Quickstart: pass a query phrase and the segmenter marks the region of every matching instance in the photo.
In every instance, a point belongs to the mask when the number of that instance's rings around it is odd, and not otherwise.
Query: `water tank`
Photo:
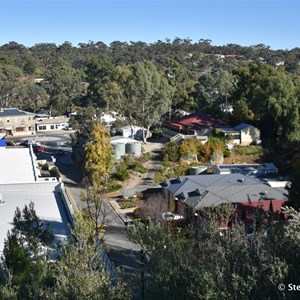
[[[206,171],[207,169],[207,167],[203,166],[193,166],[195,167],[191,167],[190,170],[190,175],[198,175]]]
[[[125,144],[123,143],[115,143],[117,144],[113,144],[114,154],[116,160],[122,159],[121,158],[124,154],[125,156]]]
[[[133,143],[127,143],[126,146],[126,154],[130,154],[139,155],[141,154],[141,143],[139,142],[135,142]]]

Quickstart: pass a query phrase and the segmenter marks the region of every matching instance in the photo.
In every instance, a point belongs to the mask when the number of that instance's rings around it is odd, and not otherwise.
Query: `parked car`
[[[166,221],[174,220],[178,220],[183,219],[185,218],[181,215],[169,212],[166,212],[162,213],[162,216],[163,220],[168,220]]]
[[[7,140],[6,143],[7,146],[16,146],[17,145],[16,141],[12,140]]]
[[[33,151],[36,153],[41,153],[45,151],[45,147],[37,144],[33,144],[35,145],[32,145]]]

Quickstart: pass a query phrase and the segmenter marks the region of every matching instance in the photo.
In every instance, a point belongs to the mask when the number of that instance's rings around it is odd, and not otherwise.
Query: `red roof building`
[[[173,120],[169,122],[165,122],[163,125],[165,129],[164,132],[171,136],[173,136],[179,133],[190,135],[211,135],[211,130],[218,127],[229,127],[221,120],[216,119],[208,115],[200,113],[194,113],[189,115],[188,115],[176,120]]]

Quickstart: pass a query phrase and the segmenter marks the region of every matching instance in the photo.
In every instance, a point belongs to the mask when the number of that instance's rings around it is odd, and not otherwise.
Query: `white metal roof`
[[[37,181],[37,171],[35,163],[36,158],[33,152],[30,148],[0,148],[0,184],[19,183],[28,183]]]
[[[140,142],[134,139],[129,137],[118,136],[115,136],[111,137],[111,144],[115,144],[122,143],[120,144],[135,143],[140,143]]]
[[[69,230],[67,226],[68,220],[63,203],[57,188],[59,183],[52,183],[44,182],[42,183],[16,184],[6,184],[0,185],[0,193],[2,197],[2,202],[0,205],[0,254],[3,250],[4,240],[7,236],[7,232],[12,229],[13,225],[12,224],[16,207],[22,209],[31,202],[33,202],[37,215],[43,223],[45,225],[50,224],[56,240],[62,240],[69,234]]]
[[[141,130],[144,128],[139,126],[133,125],[126,125],[122,127],[118,130],[125,131],[129,131],[133,130],[135,132],[139,130]]]

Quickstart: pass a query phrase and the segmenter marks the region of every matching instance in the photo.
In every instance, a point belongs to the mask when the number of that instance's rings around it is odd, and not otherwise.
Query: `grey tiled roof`
[[[162,186],[172,193],[176,197],[190,206],[196,209],[209,206],[222,204],[223,203],[234,203],[251,201],[253,202],[262,199],[287,200],[288,196],[288,193],[286,189],[281,187],[271,187],[266,180],[250,176],[244,176],[241,174],[235,174],[221,175],[202,175],[182,176],[177,179],[168,180]]]

